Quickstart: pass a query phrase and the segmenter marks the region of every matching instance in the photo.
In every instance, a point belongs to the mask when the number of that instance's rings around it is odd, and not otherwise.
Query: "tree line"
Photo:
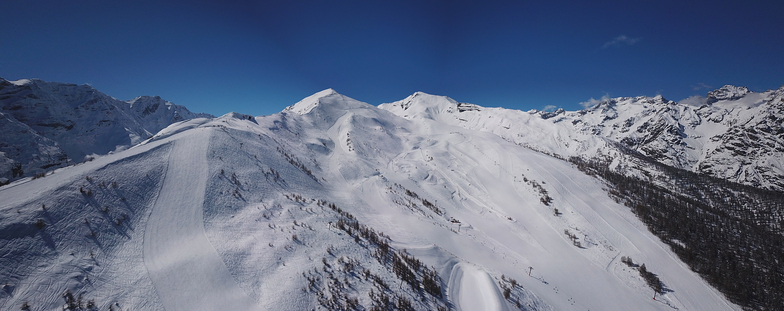
[[[606,163],[572,157],[571,161],[579,169],[604,180],[609,187],[609,193],[632,210],[647,226],[649,230],[670,246],[675,253],[696,272],[733,302],[745,308],[763,310],[784,310],[784,239],[781,230],[784,194],[742,185],[670,167],[659,167],[665,174],[665,186],[612,171]]]

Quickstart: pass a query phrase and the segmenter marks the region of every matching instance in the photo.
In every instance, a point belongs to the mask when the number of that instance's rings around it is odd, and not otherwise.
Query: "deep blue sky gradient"
[[[347,96],[376,105],[405,98],[416,91],[446,95],[463,102],[526,110],[553,106],[574,110],[590,98],[660,94],[675,101],[729,84],[744,85],[758,92],[784,85],[784,1],[512,1],[233,1],[226,3],[203,1],[113,1],[0,0],[0,77],[10,80],[30,78],[90,85],[123,101],[141,95],[157,95],[195,111],[220,115],[230,111],[259,115],[274,113],[308,95],[330,87]]]

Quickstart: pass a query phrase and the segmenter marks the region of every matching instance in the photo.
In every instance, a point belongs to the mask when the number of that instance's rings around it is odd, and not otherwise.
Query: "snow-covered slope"
[[[172,123],[197,117],[211,117],[207,115],[192,113],[185,108],[163,100],[158,97],[139,97],[126,103],[104,94],[87,85],[78,85],[43,81],[35,79],[30,80],[8,81],[0,78],[0,113],[2,113],[3,135],[0,141],[0,161],[21,167],[23,176],[32,176],[53,167],[59,167],[70,163],[83,161],[85,157],[95,154],[101,155],[139,143]],[[0,169],[0,178],[13,179],[17,176],[3,165]]]
[[[623,157],[619,148],[630,149],[661,163],[678,168],[706,174],[740,183],[773,190],[784,190],[784,111],[784,88],[760,93],[751,92],[745,87],[726,86],[708,94],[699,105],[673,102],[661,97],[622,97],[595,101],[591,107],[580,111],[559,110],[552,112],[531,111],[527,112],[498,108],[487,108],[457,102],[447,97],[416,93],[401,101],[382,105],[379,107],[411,120],[428,119],[469,129],[490,132],[514,143],[566,158],[574,156],[617,159],[613,166],[628,172],[633,160]]]
[[[0,189],[0,277],[7,282],[0,292],[0,309],[16,309],[26,303],[35,309],[55,310],[67,303],[67,292],[100,308],[188,310],[212,310],[216,308],[293,310],[371,308],[486,310],[738,310],[685,265],[626,208],[608,197],[600,181],[584,174],[567,162],[518,145],[524,143],[481,127],[501,122],[500,130],[516,125],[496,114],[462,120],[462,113],[488,109],[418,93],[420,101],[383,110],[326,89],[274,115],[254,118],[234,113],[211,119],[195,119],[172,124],[143,144],[79,165],[59,169],[41,179],[22,179]],[[657,274],[666,289],[657,298],[635,268],[620,261],[627,256]],[[520,114],[516,120],[546,127],[528,127],[533,137],[550,137],[541,131],[566,131],[554,122],[542,122],[538,114]],[[560,145],[557,141],[550,145],[574,151],[588,146]],[[470,129],[460,122],[475,124]]]

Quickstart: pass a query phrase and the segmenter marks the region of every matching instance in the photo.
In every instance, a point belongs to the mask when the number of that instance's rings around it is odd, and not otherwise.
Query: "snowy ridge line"
[[[441,123],[494,134],[521,145],[565,158],[573,156],[600,157],[616,157],[620,151],[612,144],[620,144],[666,165],[701,173],[756,187],[775,190],[784,190],[784,164],[779,159],[784,157],[784,125],[780,124],[784,116],[784,87],[760,93],[751,92],[742,87],[726,86],[710,93],[698,103],[693,98],[680,104],[660,96],[650,97],[645,96],[610,98],[591,101],[591,107],[578,111],[521,111],[499,108],[488,108],[472,105],[473,109],[461,109],[466,106],[447,97],[431,95],[419,92],[401,101],[378,105],[383,109],[410,120],[434,120]],[[628,169],[631,165],[622,160],[614,165],[620,171]]]

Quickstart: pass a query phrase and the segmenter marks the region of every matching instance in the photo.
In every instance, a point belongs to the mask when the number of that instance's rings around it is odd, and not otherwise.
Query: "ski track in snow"
[[[258,309],[256,302],[241,289],[215,249],[210,243],[205,235],[203,218],[203,204],[208,171],[206,155],[211,129],[197,129],[186,134],[187,136],[176,141],[169,157],[169,162],[162,187],[147,224],[144,239],[144,261],[157,293],[166,310],[251,310]]]

